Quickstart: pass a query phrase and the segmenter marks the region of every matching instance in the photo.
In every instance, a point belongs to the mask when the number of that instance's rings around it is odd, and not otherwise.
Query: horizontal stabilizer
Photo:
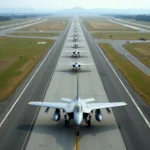
[[[71,99],[65,98],[61,98],[61,100],[69,103],[73,100]]]
[[[86,103],[91,102],[96,100],[93,98],[90,98],[82,100]]]

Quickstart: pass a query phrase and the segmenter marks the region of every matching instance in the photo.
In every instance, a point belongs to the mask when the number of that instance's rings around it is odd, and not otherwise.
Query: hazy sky
[[[43,8],[49,9],[56,10],[60,9],[76,7],[76,6],[86,8],[143,8],[150,9],[150,0],[1,0],[0,4],[0,8],[10,8],[27,7],[39,9],[45,9]]]

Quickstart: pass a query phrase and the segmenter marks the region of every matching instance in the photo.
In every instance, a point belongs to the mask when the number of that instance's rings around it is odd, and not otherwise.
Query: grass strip
[[[150,46],[150,43],[134,43],[130,44],[127,44],[123,45],[125,49],[135,56],[135,57],[148,67],[150,68],[150,48],[149,50]]]
[[[45,40],[37,39],[33,39],[13,38],[8,38],[0,37],[0,92],[0,101],[4,100],[5,99],[13,93],[17,87],[29,73],[37,63],[39,60],[48,49],[52,46],[54,42],[51,40],[43,39]],[[47,42],[44,44],[38,44],[38,42]],[[21,58],[20,59],[20,54],[23,54],[23,57]],[[1,69],[1,66],[5,66],[3,67]]]
[[[122,73],[126,78],[130,84],[139,95],[143,97],[147,104],[150,106],[150,77],[141,71],[136,67],[129,61],[122,56],[114,50],[110,44],[104,43],[100,43],[99,45],[104,51],[109,58],[116,66]]]
[[[132,33],[128,32],[130,33],[126,32],[127,33],[123,32],[122,33],[120,32],[106,32],[108,33],[100,32],[96,32],[92,34],[94,38],[108,39],[117,40],[139,40],[141,38],[145,38],[149,40],[150,38],[150,34],[148,33]]]

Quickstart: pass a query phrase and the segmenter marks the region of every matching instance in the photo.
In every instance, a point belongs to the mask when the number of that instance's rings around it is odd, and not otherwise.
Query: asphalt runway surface
[[[0,24],[0,29],[4,29],[9,28],[16,26],[27,24],[38,21],[42,18],[36,18],[38,19],[33,19],[29,21],[26,21],[12,24],[7,25],[3,25],[1,26]]]
[[[64,125],[64,115],[62,112],[62,117],[60,121],[56,123],[52,120],[54,112],[54,109],[50,109],[48,114],[44,114],[45,108],[41,108],[38,115],[26,148],[26,150],[39,150],[41,149],[46,150],[50,149],[53,150],[57,149],[58,150],[72,150],[77,149],[76,139],[74,125],[73,120],[67,129]],[[74,43],[68,39],[72,36],[74,27],[73,22],[63,48],[61,55],[59,59],[51,81],[44,98],[44,101],[63,102],[59,100],[63,97],[70,98],[75,98],[76,94],[76,83],[77,81],[76,72],[73,72],[71,66],[66,66],[71,62],[76,62],[93,63],[93,59],[91,55],[79,23],[78,22],[79,42],[77,43],[85,45],[83,46],[85,47],[79,48],[82,51],[88,51],[88,55],[83,55],[79,58],[73,58],[63,52],[68,51],[73,51],[74,49],[68,46]],[[79,142],[79,149],[85,149],[89,150],[93,149],[97,150],[101,149],[103,150],[108,149],[112,149],[117,150],[115,149],[125,150],[126,148],[122,139],[120,132],[113,114],[109,115],[107,114],[106,110],[102,111],[104,118],[104,122],[100,123],[95,120],[94,113],[92,116],[92,127],[88,129],[84,122],[80,129],[80,136],[77,142]],[[83,67],[81,65],[81,71],[78,72],[80,83],[80,98],[87,98],[94,97],[97,102],[107,102],[108,99],[101,81],[95,66],[91,66]],[[80,42],[80,38],[82,38],[82,42]]]
[[[108,21],[121,25],[127,27],[137,30],[141,32],[150,32],[150,30],[140,27],[133,25],[123,22],[121,22],[115,19],[116,20],[111,20],[109,19]]]
[[[34,22],[30,22],[26,24],[23,24],[22,26],[21,22],[18,26],[12,27],[5,29],[0,30],[0,36],[10,36],[5,33],[14,32],[16,30],[18,30],[22,28],[23,28],[37,24],[41,23],[45,21],[47,21],[47,19],[38,19]]]
[[[115,20],[123,23],[130,24],[135,26],[139,26],[145,28],[150,28],[150,25],[146,25],[138,23],[131,22],[119,19],[115,19]]]
[[[47,115],[44,113],[45,109],[27,105],[29,101],[55,101],[59,102],[61,97],[74,98],[76,94],[76,73],[72,72],[71,68],[66,65],[70,62],[76,61],[76,59],[68,56],[61,51],[69,50],[68,45],[72,42],[66,38],[68,33],[72,34],[71,27],[69,31],[70,23],[62,34],[49,55],[27,88],[22,95],[19,101],[0,129],[0,150],[22,150],[24,149],[29,150],[40,149],[45,150],[49,149],[54,150],[62,150],[81,149],[108,150],[117,149],[122,150],[126,149],[131,150],[142,150],[140,149],[149,150],[150,148],[150,130],[129,96],[114,73],[110,67],[88,31],[87,31],[81,21],[82,28],[87,41],[85,41],[81,28],[79,29],[82,39],[82,43],[85,43],[85,48],[80,48],[80,50],[85,50],[89,51],[89,55],[80,57],[78,60],[87,63],[95,62],[95,66],[83,67],[79,73],[81,98],[85,98],[92,97],[96,99],[96,101],[103,102],[109,101],[113,102],[118,101],[123,101],[128,103],[128,107],[114,108],[112,114],[107,114],[106,110],[102,111],[104,120],[100,123],[95,120],[94,113],[92,119],[92,126],[88,129],[84,123],[83,124],[80,130],[80,134],[79,138],[75,137],[74,128],[74,124],[72,121],[69,128],[64,128],[63,112],[60,122],[57,123],[52,120],[54,110],[51,108]],[[115,70],[129,91],[139,107],[148,120],[150,120],[150,113],[149,108],[139,96],[135,93],[121,73],[113,66]],[[37,68],[35,68],[28,77],[26,83],[30,79],[32,75]],[[19,93],[13,98],[18,97]],[[67,64],[62,67],[61,64]]]

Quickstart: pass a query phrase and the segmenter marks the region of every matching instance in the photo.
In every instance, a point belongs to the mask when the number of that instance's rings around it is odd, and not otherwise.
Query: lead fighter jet
[[[63,110],[66,114],[64,116],[65,122],[65,126],[68,126],[70,122],[71,119],[73,119],[75,123],[76,129],[76,135],[79,136],[79,128],[84,119],[86,123],[89,126],[91,126],[91,115],[90,115],[93,111],[94,109],[95,113],[95,119],[99,122],[101,122],[103,118],[102,116],[101,109],[106,109],[109,114],[111,112],[109,108],[123,106],[128,105],[124,102],[112,102],[94,103],[90,103],[95,100],[94,98],[82,99],[79,96],[79,80],[77,77],[77,94],[75,98],[74,99],[62,98],[61,100],[66,102],[67,103],[53,102],[37,102],[39,101],[29,102],[30,105],[32,105],[46,107],[46,111],[44,112],[47,112],[49,108],[54,108],[55,110],[53,118],[54,121],[59,121],[61,117],[61,111],[59,110]]]

